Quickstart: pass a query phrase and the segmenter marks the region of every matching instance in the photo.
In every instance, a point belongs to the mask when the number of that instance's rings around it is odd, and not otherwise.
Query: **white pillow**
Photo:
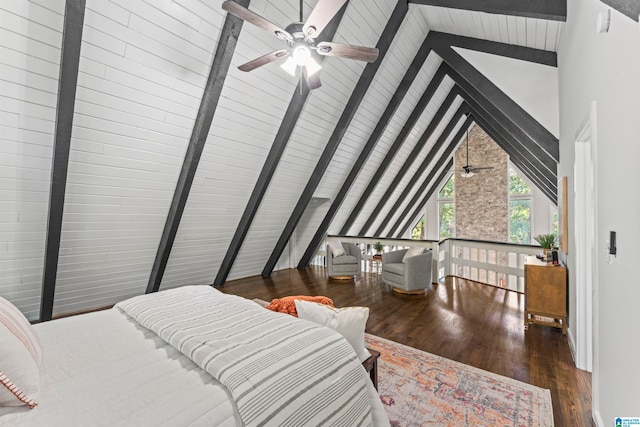
[[[404,263],[406,262],[408,258],[415,256],[422,255],[424,252],[424,248],[418,247],[410,247],[405,254],[402,261]]]
[[[329,241],[331,242],[327,242],[327,246],[331,249],[331,251],[334,257],[337,257],[345,255],[346,253],[340,241]]]
[[[42,349],[39,339],[35,330],[24,316],[15,306],[0,296],[0,406],[17,406],[26,405],[32,408],[37,405],[36,400],[40,385],[40,369],[42,362]]]
[[[309,301],[295,300],[296,310],[298,314],[298,318],[308,320],[330,328],[342,334],[354,349],[360,361],[363,362],[371,356],[365,347],[364,336],[369,313],[369,307],[357,307],[335,308],[330,306]]]

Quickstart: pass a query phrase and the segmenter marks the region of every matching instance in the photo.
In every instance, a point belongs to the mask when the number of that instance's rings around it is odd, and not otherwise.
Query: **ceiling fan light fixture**
[[[306,68],[308,77],[309,76],[311,76],[320,71],[322,67],[312,58],[310,56],[306,63]]]
[[[461,177],[464,178],[470,178],[474,176],[476,174],[472,171],[465,171],[461,173]]]
[[[279,66],[290,75],[295,77],[298,64],[296,62],[291,56],[289,56],[284,63],[283,63]]]
[[[294,47],[291,55],[296,64],[302,66],[307,65],[308,60],[311,60],[311,53],[310,49],[306,46],[302,44],[298,44],[298,45]]]

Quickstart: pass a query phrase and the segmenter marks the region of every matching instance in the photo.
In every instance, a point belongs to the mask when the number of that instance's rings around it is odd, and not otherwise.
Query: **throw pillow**
[[[404,263],[406,262],[408,258],[419,255],[422,255],[424,252],[424,248],[418,247],[410,247],[405,254],[402,261]]]
[[[37,404],[36,400],[40,385],[40,369],[42,362],[42,349],[39,339],[35,330],[24,316],[15,306],[0,296],[0,347],[0,406],[17,406],[26,405],[33,409]]]
[[[289,314],[295,317],[299,317],[296,308],[295,300],[300,300],[311,301],[327,305],[333,307],[333,302],[330,298],[323,296],[290,296],[277,299],[273,299],[270,304],[264,307],[272,311],[274,311]]]
[[[327,242],[327,246],[331,249],[331,253],[332,253],[334,257],[337,257],[345,255],[346,253],[340,241],[333,241],[331,242]]]
[[[365,347],[364,336],[369,313],[369,307],[356,307],[336,308],[307,301],[297,300],[295,302],[299,318],[311,321],[328,327],[342,334],[354,349],[360,361],[363,362],[371,356]]]

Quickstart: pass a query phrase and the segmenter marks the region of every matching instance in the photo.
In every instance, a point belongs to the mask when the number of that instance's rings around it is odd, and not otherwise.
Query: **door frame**
[[[592,102],[590,108],[589,115],[576,135],[574,149],[574,227],[575,242],[576,316],[574,351],[575,361],[578,368],[593,372],[595,348],[596,344],[594,331],[594,317],[597,301],[597,277],[598,279],[596,245],[597,233],[597,221],[596,150],[597,146],[596,117],[596,103]]]

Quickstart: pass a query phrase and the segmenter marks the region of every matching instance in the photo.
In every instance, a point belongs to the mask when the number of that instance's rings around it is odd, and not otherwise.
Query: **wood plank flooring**
[[[461,279],[449,279],[447,283],[435,285],[425,296],[398,295],[376,278],[364,273],[354,282],[328,279],[324,267],[309,267],[304,270],[291,269],[274,272],[268,279],[258,276],[227,282],[221,291],[249,298],[271,299],[291,295],[323,295],[332,298],[337,307],[359,305],[371,308],[366,332],[457,361],[544,388],[550,389],[553,403],[555,427],[583,427],[594,426],[591,415],[591,374],[575,368],[566,337],[559,330],[532,324],[526,332],[523,326],[524,298],[522,294]]]

